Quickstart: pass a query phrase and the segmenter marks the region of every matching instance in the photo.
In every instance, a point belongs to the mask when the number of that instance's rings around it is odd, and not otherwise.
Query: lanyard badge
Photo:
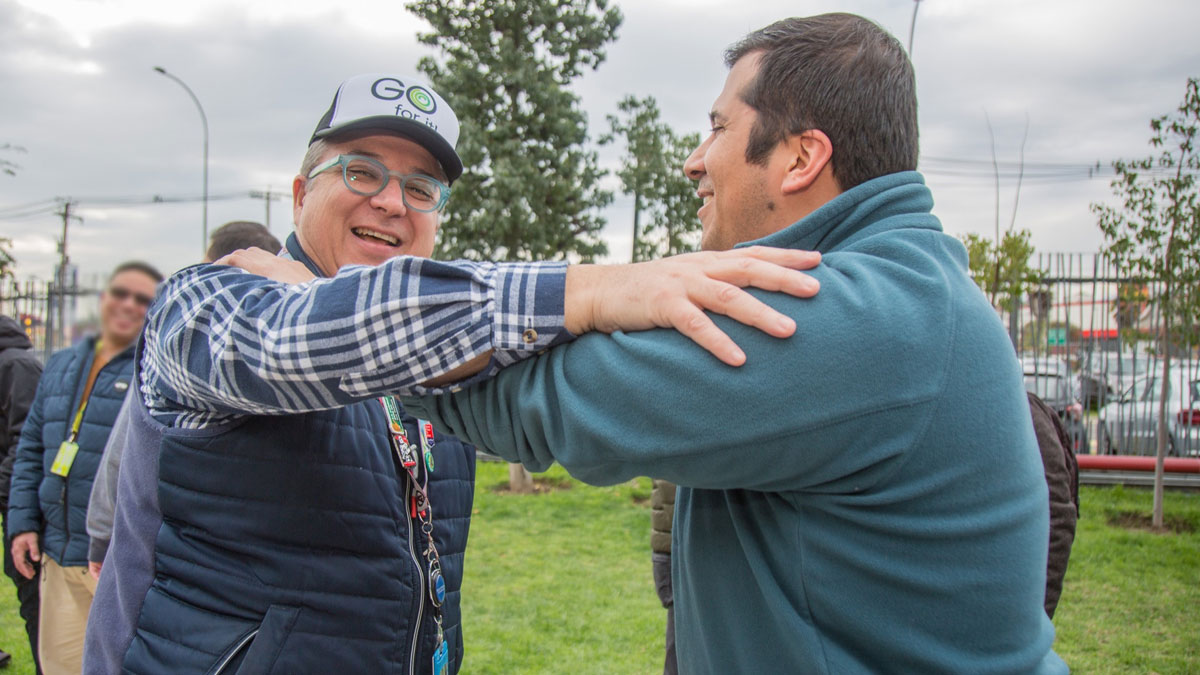
[[[418,425],[420,432],[420,442],[427,470],[431,473],[434,471],[435,464],[432,451],[434,443],[434,430],[431,422],[424,420],[418,420]]]
[[[392,397],[387,396],[380,399],[384,407],[388,423],[390,435],[394,439],[403,467],[412,475],[417,462],[414,444],[410,443],[405,429],[403,425],[399,407]]]
[[[75,459],[79,449],[79,445],[72,440],[62,441],[51,467],[51,473],[63,477],[67,476]]]

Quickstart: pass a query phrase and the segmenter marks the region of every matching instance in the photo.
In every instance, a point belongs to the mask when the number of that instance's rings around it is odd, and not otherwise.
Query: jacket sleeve
[[[6,520],[9,536],[31,531],[40,532],[42,527],[42,517],[38,495],[38,491],[43,479],[44,454],[46,450],[43,446],[43,430],[45,385],[47,378],[43,377],[39,382],[35,396],[21,430],[20,438],[16,451],[9,498],[9,508]]]
[[[1077,464],[1072,452],[1069,438],[1057,414],[1036,396],[1029,394],[1029,398],[1032,420],[1045,471],[1045,476],[1049,494],[1050,516],[1049,549],[1048,556],[1045,602],[1045,610],[1048,616],[1053,617],[1061,592],[1075,533],[1078,513],[1075,494],[1077,477]]]
[[[94,480],[87,510],[86,527],[89,538],[88,562],[103,562],[108,546],[111,541],[120,463],[129,434],[131,398],[137,387],[130,387],[107,441]]]
[[[41,371],[41,365],[34,358],[9,360],[0,375],[0,409],[5,410],[5,454],[0,463],[0,484],[6,504],[22,428],[35,396]]]
[[[756,296],[797,320],[797,333],[780,340],[722,317],[713,318],[746,352],[749,361],[738,369],[722,364],[676,331],[660,330],[587,336],[502,371],[494,380],[430,399],[404,400],[407,409],[509,461],[518,461],[539,472],[557,461],[580,480],[595,484],[612,484],[643,474],[691,487],[716,489],[795,490],[852,480],[856,490],[883,476],[884,466],[915,445],[934,407],[948,359],[942,320],[937,333],[896,337],[890,325],[923,325],[910,316],[921,311],[942,316],[946,310],[935,295],[920,308],[885,302],[890,289],[853,283],[844,275],[823,266],[812,271],[821,281],[821,293],[810,300],[753,291]],[[911,358],[894,358],[899,349]]]

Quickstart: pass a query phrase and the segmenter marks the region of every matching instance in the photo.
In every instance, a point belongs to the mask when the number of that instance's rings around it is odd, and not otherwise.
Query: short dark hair
[[[240,249],[256,247],[274,254],[279,252],[282,246],[278,239],[272,235],[266,227],[259,223],[251,221],[232,221],[222,225],[213,232],[210,237],[210,245],[206,253],[207,260],[214,261]]]
[[[154,279],[156,283],[161,283],[164,279],[163,275],[154,267],[147,263],[140,261],[135,260],[125,262],[120,264],[114,269],[109,278],[109,282],[121,273],[128,271],[136,271]]]
[[[809,17],[784,19],[749,34],[726,51],[725,62],[730,67],[746,55],[762,53],[757,75],[741,94],[742,100],[758,112],[758,121],[750,136],[746,153],[747,162],[763,164],[769,154],[785,137],[819,129],[830,138],[833,148],[832,162],[834,176],[842,190],[847,190],[875,177],[916,168],[919,153],[915,80],[911,63],[901,44],[878,25],[862,17],[842,12]]]

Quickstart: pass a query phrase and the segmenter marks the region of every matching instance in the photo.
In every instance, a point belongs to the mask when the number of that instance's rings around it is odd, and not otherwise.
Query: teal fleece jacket
[[[591,335],[512,367],[490,382],[407,405],[445,430],[538,472],[557,461],[585,483],[612,484],[643,474],[679,483],[673,539],[673,574],[678,655],[681,673],[1060,673],[1068,670],[1052,649],[1054,630],[1043,609],[1049,526],[1047,492],[1017,360],[997,315],[967,274],[965,249],[932,216],[932,196],[917,172],[886,175],[851,189],[788,228],[751,243],[823,252],[819,295],[809,300],[762,292],[757,296],[796,320],[797,334],[782,341],[718,316],[715,320],[745,351],[749,360],[740,368],[727,367],[673,330]]]

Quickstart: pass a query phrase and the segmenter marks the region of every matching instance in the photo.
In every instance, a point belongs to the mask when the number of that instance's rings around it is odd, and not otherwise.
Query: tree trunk
[[[1169,393],[1170,341],[1170,313],[1164,309],[1163,318],[1162,355],[1162,372],[1161,376],[1159,406],[1157,421],[1157,441],[1153,499],[1152,526],[1161,529],[1164,525],[1163,503],[1164,489],[1164,466],[1169,434],[1166,414]]]
[[[638,256],[637,249],[639,237],[639,219],[641,207],[640,198],[640,192],[635,188],[634,193],[633,235],[632,240],[632,245],[631,262],[638,262]]]
[[[533,480],[531,474],[520,464],[509,464],[509,470],[510,490],[515,493],[533,493]]]

